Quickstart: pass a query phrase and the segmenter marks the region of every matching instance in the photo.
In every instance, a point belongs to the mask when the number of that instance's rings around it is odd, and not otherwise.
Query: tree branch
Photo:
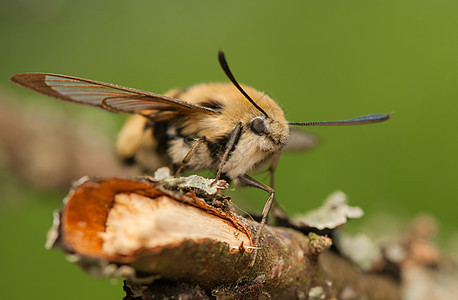
[[[72,259],[92,275],[101,276],[121,275],[128,279],[127,290],[131,298],[152,293],[164,284],[169,287],[168,292],[178,291],[176,284],[188,284],[188,293],[199,291],[208,296],[252,297],[256,299],[263,294],[275,298],[295,298],[312,293],[325,296],[340,296],[350,293],[361,295],[376,295],[388,299],[399,299],[399,283],[389,276],[361,273],[358,267],[336,253],[328,251],[332,243],[331,238],[313,233],[305,234],[292,228],[266,227],[262,232],[256,264],[249,268],[253,250],[253,236],[259,223],[241,217],[231,208],[229,199],[222,195],[222,190],[227,187],[224,181],[220,181],[215,189],[209,191],[211,180],[195,176],[174,179],[163,174],[158,179],[147,177],[132,179],[85,179],[77,183],[67,200],[55,230],[51,232],[48,246],[60,248],[72,255]]]

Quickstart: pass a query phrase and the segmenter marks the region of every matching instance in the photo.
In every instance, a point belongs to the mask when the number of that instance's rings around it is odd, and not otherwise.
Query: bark
[[[127,278],[125,287],[127,299],[173,296],[194,297],[201,294],[207,297],[244,299],[264,297],[282,299],[320,299],[364,297],[376,299],[400,299],[400,285],[395,278],[382,274],[362,272],[358,266],[334,251],[329,251],[332,243],[331,238],[313,233],[304,233],[296,228],[274,227],[268,226],[263,230],[255,265],[249,268],[253,253],[253,237],[259,223],[239,216],[231,207],[229,199],[222,195],[221,190],[227,187],[222,180],[213,191],[206,190],[212,180],[202,181],[198,187],[193,180],[192,186],[186,186],[190,181],[186,178],[163,177],[159,180],[149,177],[132,179],[84,179],[77,183],[67,199],[62,213],[57,216],[55,229],[50,232],[48,247],[59,248],[72,255],[72,259],[93,276],[123,276]]]

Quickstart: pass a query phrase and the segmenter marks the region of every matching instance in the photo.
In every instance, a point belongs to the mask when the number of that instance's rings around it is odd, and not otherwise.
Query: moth
[[[390,114],[374,114],[346,120],[311,122],[288,122],[281,107],[268,95],[251,87],[239,84],[233,75],[227,63],[224,53],[221,50],[218,54],[219,63],[231,83],[220,83],[200,84],[184,89],[173,90],[163,95],[101,82],[69,76],[46,73],[23,73],[11,77],[12,82],[40,93],[66,101],[98,107],[109,112],[135,114],[125,124],[119,135],[117,147],[120,157],[126,161],[138,163],[146,169],[153,170],[161,166],[173,167],[178,175],[183,169],[198,170],[206,169],[217,170],[215,181],[222,178],[240,185],[256,187],[269,193],[269,197],[264,207],[260,224],[254,239],[255,247],[274,200],[273,177],[282,149],[304,150],[313,144],[312,139],[305,133],[290,126],[353,125],[381,122],[390,118]],[[269,166],[271,177],[271,187],[246,174],[265,166]],[[255,249],[253,263],[256,256]]]

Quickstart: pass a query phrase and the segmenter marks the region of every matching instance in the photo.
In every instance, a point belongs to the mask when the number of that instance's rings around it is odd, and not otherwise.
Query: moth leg
[[[270,187],[273,188],[274,188],[274,173],[278,164],[279,160],[281,156],[281,151],[280,151],[276,153],[275,152],[274,158],[273,156],[272,162],[268,169],[270,177]]]
[[[202,136],[196,141],[183,159],[182,162],[180,166],[175,173],[175,175],[173,176],[177,177],[181,172],[187,163],[189,163],[189,162],[192,157],[196,152],[199,146],[205,141],[207,141],[207,140],[206,136]]]
[[[250,266],[253,266],[255,262],[257,254],[257,247],[263,228],[265,225],[269,212],[274,201],[274,193],[275,193],[274,189],[245,174],[238,177],[239,183],[246,184],[244,185],[255,187],[263,190],[269,193],[269,197],[266,203],[262,212],[262,218],[258,229],[254,238],[254,247],[253,257]]]
[[[272,206],[272,213],[276,222],[280,219],[286,219],[288,218],[284,210],[283,209],[274,198]],[[280,151],[275,154],[275,156],[268,170],[270,175],[270,186],[273,190],[275,186],[274,184],[275,182],[274,177],[274,173],[278,164],[281,155],[281,151]]]
[[[228,159],[231,152],[234,148],[235,144],[238,139],[242,129],[242,124],[238,123],[236,127],[234,128],[229,137],[228,141],[226,145],[226,149],[220,163],[215,179],[212,183],[212,185],[216,183],[219,179],[221,175],[222,171],[223,168]]]

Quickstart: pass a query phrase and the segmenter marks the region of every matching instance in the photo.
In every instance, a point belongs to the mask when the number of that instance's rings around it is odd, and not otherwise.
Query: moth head
[[[289,127],[291,125],[306,126],[327,126],[332,125],[336,126],[347,125],[356,125],[381,122],[389,119],[391,114],[376,114],[359,117],[346,120],[310,122],[287,122],[282,120],[278,120],[277,116],[274,112],[274,118],[272,117],[253,100],[238,83],[229,68],[223,52],[219,51],[218,57],[221,66],[225,73],[231,81],[243,95],[262,115],[256,116],[249,121],[248,126],[250,132],[260,137],[259,142],[261,150],[266,151],[273,151],[278,150],[286,144],[290,132]],[[284,119],[283,114],[282,114],[280,119]]]
[[[260,150],[266,152],[278,151],[285,145],[289,136],[289,126],[284,117],[282,109],[271,98],[266,95],[261,96],[257,99],[267,108],[267,111],[257,104],[239,84],[233,75],[228,65],[223,52],[219,51],[218,57],[221,67],[227,76],[234,85],[241,93],[252,105],[256,109],[258,113],[245,125],[247,128],[246,132],[247,138],[252,143],[257,144]]]
[[[283,115],[282,115],[275,119],[271,118],[267,118],[264,116],[257,116],[251,119],[247,126],[249,131],[256,135],[260,137],[265,137],[273,141],[278,144],[282,144],[286,143],[286,139],[285,135],[288,135],[289,131],[289,126],[285,120]]]

